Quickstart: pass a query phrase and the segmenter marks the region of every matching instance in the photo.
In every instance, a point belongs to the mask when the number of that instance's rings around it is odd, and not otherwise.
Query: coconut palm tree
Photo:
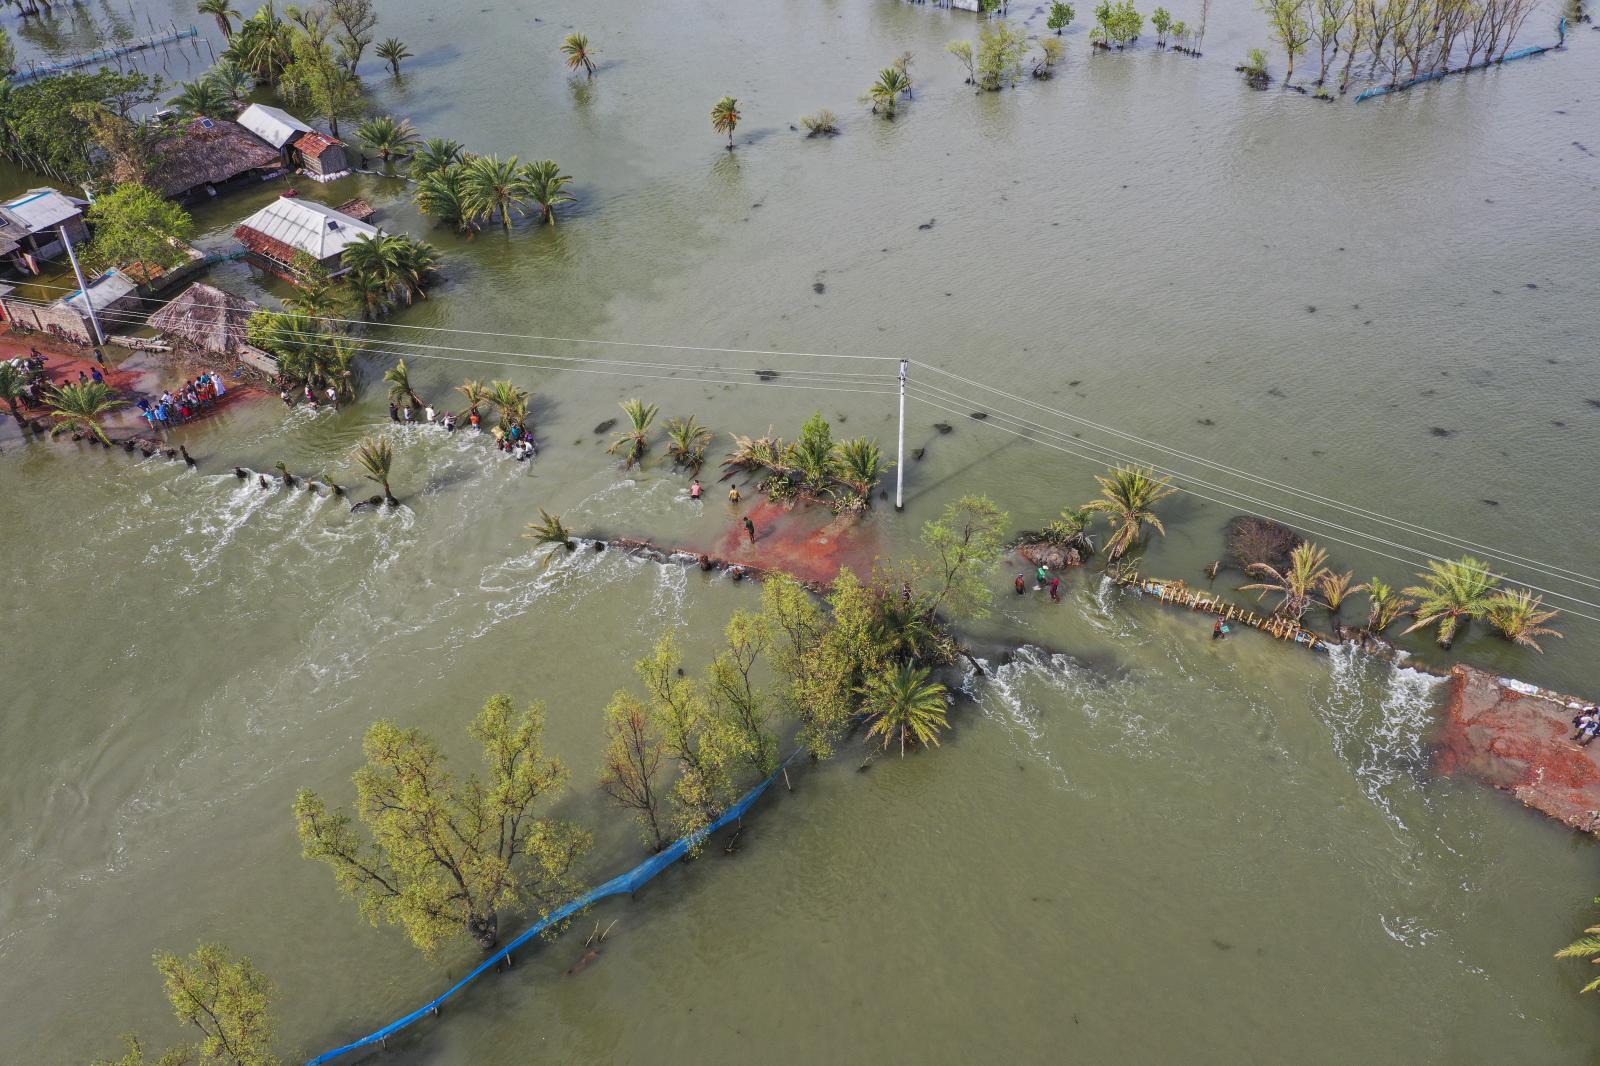
[[[226,95],[235,108],[241,105],[245,96],[255,88],[255,78],[237,62],[232,59],[225,58],[209,69],[204,76],[204,80],[210,82]]]
[[[574,202],[574,197],[563,190],[572,180],[570,176],[561,174],[558,164],[548,159],[523,165],[520,175],[528,199],[540,209],[543,221],[553,226],[556,221],[554,209],[558,204]]]
[[[363,271],[352,271],[345,275],[343,287],[347,290],[349,297],[367,318],[378,319],[391,307],[393,290],[390,284],[382,275]]]
[[[1490,599],[1486,612],[1487,620],[1509,641],[1542,652],[1542,648],[1535,638],[1542,636],[1562,637],[1562,633],[1543,625],[1559,615],[1558,610],[1543,608],[1542,597],[1524,590],[1503,590]]]
[[[1265,563],[1253,563],[1247,569],[1248,574],[1264,579],[1258,582],[1241,586],[1241,590],[1260,590],[1263,597],[1268,593],[1278,593],[1283,597],[1276,609],[1276,613],[1298,621],[1313,602],[1312,591],[1320,586],[1329,572],[1325,565],[1327,558],[1327,551],[1311,542],[1303,542],[1292,551],[1289,565],[1283,572]]]
[[[668,453],[676,465],[687,466],[697,475],[705,460],[706,452],[715,437],[712,431],[697,422],[692,414],[686,418],[674,418],[667,421],[664,427],[668,438]]]
[[[891,120],[896,116],[898,99],[902,94],[910,91],[911,83],[908,75],[897,67],[892,66],[882,70],[877,79],[866,93],[873,113],[882,113]]]
[[[475,412],[482,406],[490,401],[490,392],[481,381],[475,379],[466,381],[463,385],[457,387],[456,391],[462,394],[469,404],[469,409]]]
[[[167,102],[172,107],[185,119],[229,117],[233,113],[229,93],[206,77],[192,82],[182,84],[180,92]]]
[[[381,485],[385,503],[391,507],[398,505],[398,501],[391,492],[389,481],[391,474],[393,458],[392,448],[387,439],[367,437],[359,443],[354,456],[363,469],[365,478]]]
[[[1407,633],[1438,624],[1437,642],[1441,648],[1449,649],[1459,628],[1474,618],[1484,618],[1500,579],[1489,571],[1488,564],[1471,556],[1452,561],[1429,560],[1429,573],[1418,573],[1424,584],[1405,588],[1405,594],[1416,598],[1418,605],[1414,613],[1416,621],[1403,632]]]
[[[1344,599],[1353,594],[1365,591],[1366,585],[1352,585],[1354,571],[1348,571],[1341,574],[1327,570],[1318,578],[1317,589],[1321,594],[1323,602],[1327,608],[1331,617],[1337,617],[1341,609]]]
[[[1375,576],[1364,586],[1369,603],[1369,610],[1367,626],[1368,631],[1374,634],[1382,634],[1390,625],[1414,606],[1414,601],[1398,594],[1394,588]]]
[[[759,473],[763,471],[784,472],[789,468],[786,459],[788,448],[783,440],[773,435],[769,426],[769,437],[755,438],[737,434],[733,434],[734,450],[721,464],[728,469],[750,473]]]
[[[1600,925],[1588,927],[1584,930],[1585,934],[1566,947],[1555,953],[1555,958],[1574,958],[1587,959],[1600,966]],[[1580,989],[1580,994],[1592,992],[1600,989],[1600,976]],[[1600,897],[1595,901],[1600,903]]]
[[[463,146],[458,142],[444,138],[429,138],[413,154],[408,172],[410,177],[420,182],[428,175],[442,171],[463,161]]]
[[[410,382],[408,369],[403,358],[396,365],[384,374],[384,379],[389,385],[389,396],[391,401],[398,404],[409,403],[416,409],[424,406],[421,399]]]
[[[1068,507],[1062,510],[1058,519],[1050,523],[1041,531],[1043,539],[1053,544],[1074,549],[1084,556],[1093,555],[1095,548],[1091,535],[1087,532],[1093,516],[1093,510],[1087,507],[1074,508]]]
[[[870,501],[872,491],[885,471],[885,464],[877,440],[861,437],[839,443],[836,447],[835,475],[858,500],[865,507]]]
[[[528,193],[518,162],[518,157],[514,155],[505,160],[493,155],[471,157],[463,163],[463,203],[472,218],[492,219],[498,213],[505,227],[509,230],[513,210],[523,213]]]
[[[421,142],[416,129],[408,119],[397,119],[393,116],[383,115],[366,120],[357,128],[357,138],[369,149],[378,154],[383,161],[388,162],[392,156],[403,156],[409,154]]]
[[[534,540],[539,544],[562,549],[569,553],[575,550],[577,546],[572,532],[564,524],[560,515],[552,515],[540,507],[541,520],[536,523],[528,523],[527,528],[530,532],[523,534],[526,538]]]
[[[414,198],[415,204],[422,213],[470,234],[476,230],[475,216],[469,198],[463,165],[457,163],[427,173],[419,179]],[[415,158],[411,168],[413,174],[418,170]]]
[[[384,40],[375,48],[375,55],[390,65],[394,76],[398,77],[400,73],[400,64],[402,60],[415,57],[401,40],[392,37]]]
[[[102,443],[110,445],[109,439],[99,424],[99,417],[127,404],[127,400],[119,398],[111,387],[101,382],[90,381],[56,386],[46,400],[50,415],[57,421],[50,431],[53,436],[69,430],[92,435]]]
[[[1164,526],[1151,510],[1156,503],[1178,491],[1166,478],[1156,479],[1153,469],[1128,466],[1110,469],[1109,477],[1095,476],[1101,487],[1101,498],[1085,503],[1084,510],[1105,514],[1114,531],[1108,543],[1108,562],[1115,562],[1130,548],[1139,544],[1146,522],[1164,536]]]
[[[21,400],[28,395],[28,383],[26,375],[15,365],[9,362],[0,362],[0,396],[8,405],[15,420],[20,424],[26,421],[21,408]]]
[[[434,274],[440,257],[437,248],[426,242],[399,235],[388,235],[389,242],[395,242],[391,255],[394,277],[399,291],[409,305],[417,295],[426,298],[425,284]]]
[[[727,148],[731,151],[734,147],[734,131],[741,118],[736,98],[724,95],[713,107],[710,114],[712,126],[716,132],[727,134]]]
[[[623,455],[626,469],[641,462],[648,448],[648,436],[649,430],[658,412],[658,404],[645,404],[637,398],[623,401],[620,405],[630,420],[630,429],[616,435],[614,442],[608,450],[610,454]]]
[[[884,750],[897,739],[902,758],[908,745],[939,746],[938,734],[948,727],[944,685],[929,680],[930,670],[907,665],[896,667],[870,679],[862,690],[862,712],[871,723],[867,736],[880,738]]]
[[[214,17],[226,40],[231,40],[233,36],[232,19],[241,18],[240,12],[233,8],[230,0],[198,0],[197,7],[197,12],[202,15],[210,15]]]
[[[277,82],[285,69],[294,59],[294,34],[289,23],[278,16],[272,0],[268,0],[256,13],[242,22],[238,30],[230,40],[226,55],[236,60],[254,75],[273,83]]]
[[[588,39],[585,34],[575,32],[566,36],[560,46],[560,53],[566,57],[566,66],[575,72],[581,67],[591,79],[596,69],[596,65],[593,61]]]
[[[491,384],[487,398],[488,404],[495,409],[502,424],[511,425],[521,421],[526,417],[529,405],[529,393],[508,380],[495,380]]]

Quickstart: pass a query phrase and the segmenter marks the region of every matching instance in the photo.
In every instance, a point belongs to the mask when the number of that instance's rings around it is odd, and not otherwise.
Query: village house
[[[89,315],[91,305],[104,334],[108,337],[127,321],[127,316],[138,312],[142,302],[139,282],[122,270],[112,269],[88,283],[87,291],[78,290],[45,306],[15,297],[14,286],[0,285],[0,319],[26,328],[48,333],[74,343],[85,345],[96,343]]]
[[[238,115],[238,123],[279,152],[283,165],[299,169],[314,180],[327,181],[350,174],[350,166],[347,148],[342,141],[317,131],[294,116],[280,109],[253,103]]]
[[[75,244],[88,240],[88,232],[84,217],[87,201],[66,195],[52,188],[36,188],[0,204],[0,256],[5,256],[9,265],[20,271],[35,275],[40,273],[39,260],[62,254],[61,227],[65,227],[68,236]]]
[[[367,222],[322,204],[292,196],[282,196],[247,218],[234,231],[234,237],[246,247],[248,260],[258,267],[292,282],[298,280],[294,262],[297,253],[303,253],[320,263],[335,277],[345,272],[342,260],[345,249],[359,239],[376,237],[382,231]]]
[[[170,341],[207,352],[232,357],[272,377],[278,373],[277,361],[271,354],[251,345],[248,340],[248,322],[262,308],[252,301],[203,283],[195,283],[152,315],[147,324]]]
[[[164,196],[182,201],[217,195],[218,187],[234,181],[258,182],[282,172],[283,162],[277,149],[236,122],[207,118],[197,118],[163,146],[161,160],[148,179],[148,184]]]

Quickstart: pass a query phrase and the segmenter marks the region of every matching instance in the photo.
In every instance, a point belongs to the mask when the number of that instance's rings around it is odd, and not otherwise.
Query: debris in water
[[[825,284],[819,281],[813,283],[812,288],[814,293],[821,294],[825,292]]]
[[[1442,427],[1435,426],[1430,428],[1430,432],[1434,437],[1447,438],[1453,436],[1453,431]]]
[[[609,431],[617,424],[617,420],[613,418],[603,421],[594,428],[594,434],[603,434]]]
[[[1279,398],[1286,398],[1286,394],[1280,389],[1276,387],[1272,387],[1267,390],[1267,395]]]
[[[1309,313],[1315,313],[1317,309],[1315,305],[1307,305],[1305,310]]]
[[[1213,946],[1222,951],[1228,951],[1234,948],[1232,944],[1213,937],[1211,940]]]
[[[1075,379],[1067,383],[1068,387],[1076,387],[1081,383],[1081,379]]]
[[[933,229],[936,219],[931,219],[927,222],[919,225],[917,229],[925,231]]]
[[[913,450],[913,457],[914,461],[921,461],[925,454],[925,448],[920,448],[920,447]]]
[[[1483,498],[1481,502],[1487,505],[1496,507],[1500,505],[1500,501],[1487,498]]]
[[[981,412],[972,412],[969,417],[975,420],[986,420],[988,417],[988,413],[979,411]]]
[[[953,428],[950,424],[940,422],[933,424],[935,429],[942,435],[952,432]]]
[[[1600,399],[1590,398],[1586,398],[1585,403],[1592,407],[1600,408]]]
[[[1538,289],[1538,285],[1534,283],[1526,283],[1525,288],[1529,290],[1534,290]]]
[[[1209,427],[1215,426],[1217,423],[1211,418],[1196,419],[1198,425]]]
[[[754,371],[759,380],[766,382],[776,379],[780,374],[776,371],[768,369]]]

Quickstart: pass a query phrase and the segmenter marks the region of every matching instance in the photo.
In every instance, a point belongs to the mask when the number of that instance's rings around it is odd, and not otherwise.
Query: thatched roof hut
[[[251,301],[205,284],[196,283],[149,318],[148,326],[205,350],[228,354],[235,353],[248,346],[247,323],[251,316],[262,308]]]
[[[263,175],[282,166],[278,151],[236,122],[199,117],[189,124],[183,132],[162,146],[160,159],[149,179],[150,186],[168,197],[184,197],[206,186],[221,184],[257,171]]]

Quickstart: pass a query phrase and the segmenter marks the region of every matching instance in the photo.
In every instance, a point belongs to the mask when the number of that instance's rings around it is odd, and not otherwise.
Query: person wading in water
[[[753,544],[756,538],[756,533],[754,524],[748,515],[743,518],[743,524],[750,543]]]

